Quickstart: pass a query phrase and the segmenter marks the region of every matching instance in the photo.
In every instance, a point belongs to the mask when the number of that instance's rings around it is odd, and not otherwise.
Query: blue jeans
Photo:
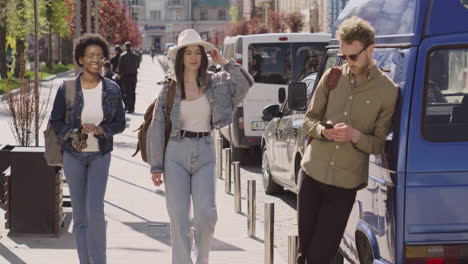
[[[197,139],[184,138],[180,139],[171,139],[168,143],[165,155],[164,175],[166,195],[166,203],[171,223],[172,261],[173,264],[192,264],[191,254],[192,236],[194,240],[196,260],[196,264],[208,264],[209,252],[217,220],[216,197],[215,158],[215,154],[212,137],[208,136],[203,138]],[[190,216],[190,209],[193,201],[193,220]]]
[[[65,176],[69,186],[73,212],[73,232],[77,247],[79,259],[81,264],[106,264],[106,236],[104,210],[104,199],[108,177],[111,155],[108,153],[103,155],[101,152],[93,152],[71,153],[65,151],[63,157],[63,167]]]

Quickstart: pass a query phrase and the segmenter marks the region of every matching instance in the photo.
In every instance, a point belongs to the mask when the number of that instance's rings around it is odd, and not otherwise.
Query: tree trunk
[[[26,50],[25,40],[18,38],[16,40],[16,50],[15,65],[14,76],[19,78],[24,76],[26,72],[26,67],[25,48]]]
[[[25,74],[26,65],[25,50],[26,49],[25,36],[24,37],[20,36],[16,36],[16,53],[15,62],[14,77],[23,77]],[[16,9],[24,21],[26,20],[24,11],[25,7],[24,0],[19,0],[16,5]],[[23,24],[22,27],[26,27]]]
[[[6,30],[7,24],[5,11],[6,9],[6,1],[4,0],[0,0],[0,53],[0,77],[3,78],[7,78],[7,73],[8,65],[7,67],[6,48]]]

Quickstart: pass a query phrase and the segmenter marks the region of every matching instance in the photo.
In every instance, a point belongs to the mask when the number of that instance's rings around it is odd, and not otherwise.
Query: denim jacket
[[[116,83],[101,76],[102,88],[102,98],[103,120],[99,125],[105,133],[97,136],[100,150],[104,155],[113,150],[113,135],[120,133],[125,129],[125,114],[120,93],[120,89]],[[76,152],[68,138],[71,131],[75,128],[81,128],[81,116],[84,106],[84,102],[80,79],[81,73],[76,78],[75,82],[76,92],[75,102],[69,115],[70,124],[65,123],[66,106],[65,97],[65,82],[62,83],[57,92],[54,102],[52,111],[49,119],[54,129],[62,140],[62,151]]]
[[[240,65],[231,60],[223,66],[223,71],[216,73],[209,73],[205,82],[203,82],[202,87],[209,102],[211,107],[211,129],[217,129],[222,128],[232,122],[232,113],[240,102],[241,102],[254,82],[252,76]],[[160,172],[164,172],[164,158],[165,146],[164,137],[165,126],[166,96],[168,83],[166,82],[158,97],[158,101],[153,114],[153,119],[148,130],[146,146],[148,161],[151,167],[151,173]],[[177,86],[173,107],[170,114],[171,126],[170,138],[176,139],[180,137],[181,88]]]

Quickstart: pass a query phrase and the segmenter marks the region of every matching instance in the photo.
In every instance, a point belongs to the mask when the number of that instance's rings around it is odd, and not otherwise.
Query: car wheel
[[[269,160],[266,147],[263,148],[262,157],[262,179],[265,193],[269,195],[272,195],[279,194],[283,191],[283,187],[279,185],[275,182],[273,181],[270,169]]]

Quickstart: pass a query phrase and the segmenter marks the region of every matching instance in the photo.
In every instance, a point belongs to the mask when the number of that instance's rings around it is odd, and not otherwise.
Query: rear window
[[[248,68],[249,72],[253,77],[255,81],[259,83],[276,84],[286,84],[290,81],[300,81],[311,73],[317,72],[325,50],[326,43],[263,43],[259,44],[250,44],[248,48]]]
[[[249,60],[248,67],[248,71],[254,77],[255,82],[273,84],[287,84],[291,77],[291,57],[289,53],[290,51],[290,44],[284,43],[264,43],[260,44],[251,44],[248,49],[249,53],[248,60]]]
[[[431,51],[429,58],[429,68],[425,91],[425,99],[426,105],[423,122],[423,135],[428,141],[443,142],[456,142],[468,140],[468,48],[458,48],[456,49],[442,49]]]

